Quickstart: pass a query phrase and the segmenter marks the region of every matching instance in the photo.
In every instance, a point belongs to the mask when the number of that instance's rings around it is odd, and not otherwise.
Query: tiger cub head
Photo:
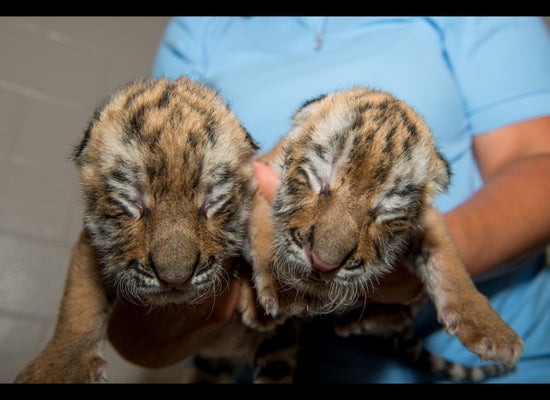
[[[135,81],[112,94],[94,113],[79,145],[74,149],[73,158],[79,168],[83,195],[85,225],[100,256],[104,275],[115,287],[118,295],[130,300],[147,304],[197,302],[222,288],[227,277],[223,261],[239,254],[246,236],[246,226],[252,197],[255,191],[252,162],[258,147],[217,93],[210,88],[185,78],[171,82],[165,79]]]
[[[274,272],[284,287],[291,287],[310,301],[320,313],[334,311],[356,302],[381,275],[391,271],[392,264],[406,249],[412,237],[420,228],[419,221],[424,209],[429,206],[436,195],[446,190],[450,179],[449,166],[436,149],[431,133],[424,121],[406,104],[388,93],[362,88],[354,88],[344,91],[331,93],[308,102],[294,115],[292,127],[285,140],[278,165],[282,183],[273,202],[273,216],[276,235]]]

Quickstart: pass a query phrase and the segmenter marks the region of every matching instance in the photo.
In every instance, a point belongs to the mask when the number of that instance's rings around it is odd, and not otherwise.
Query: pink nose
[[[333,271],[341,265],[339,264],[335,264],[328,262],[324,260],[312,251],[308,254],[309,261],[311,262],[311,266],[318,271],[322,272],[326,272]]]
[[[173,288],[178,288],[185,284],[187,281],[191,278],[192,274],[182,277],[172,277],[158,273],[157,272],[158,279],[166,285]]]

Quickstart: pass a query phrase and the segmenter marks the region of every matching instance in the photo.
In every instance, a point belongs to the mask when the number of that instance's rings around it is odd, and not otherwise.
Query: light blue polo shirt
[[[364,86],[389,91],[412,106],[427,122],[443,155],[449,160],[453,174],[449,192],[436,198],[436,205],[444,212],[465,201],[482,184],[472,151],[472,137],[515,122],[550,114],[550,36],[542,19],[523,17],[436,17],[190,17],[172,19],[159,46],[153,69],[153,77],[165,76],[171,79],[186,75],[208,84],[217,89],[264,151],[269,150],[289,129],[291,116],[304,101],[330,91],[356,86]],[[498,381],[550,381],[550,287],[550,272],[540,256],[516,272],[478,284],[501,315],[523,338],[527,348],[516,372]],[[349,379],[355,382],[386,382],[423,381],[424,377],[385,356],[372,357],[364,338],[342,341],[327,337],[318,339],[316,360],[310,362],[311,379]],[[476,363],[478,357],[470,353],[454,338],[444,333],[428,329],[424,329],[429,348],[458,361]],[[365,351],[356,350],[365,345]]]

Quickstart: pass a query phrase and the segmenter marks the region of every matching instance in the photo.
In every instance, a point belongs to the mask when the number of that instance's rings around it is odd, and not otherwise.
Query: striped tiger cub
[[[332,93],[306,102],[294,116],[291,130],[271,151],[258,159],[280,175],[281,184],[272,203],[257,194],[250,221],[251,255],[259,301],[267,313],[275,317],[327,314],[335,315],[337,333],[344,336],[351,334],[378,334],[392,337],[399,351],[433,372],[453,380],[479,380],[509,371],[523,352],[523,341],[497,314],[483,295],[478,292],[458,256],[441,214],[432,205],[434,197],[447,189],[450,181],[449,165],[435,147],[431,132],[421,117],[410,107],[389,93],[360,87]],[[464,346],[483,360],[495,360],[497,365],[488,364],[479,368],[460,366],[429,354],[411,332],[412,320],[426,298],[434,303],[439,321],[449,334],[456,335]],[[380,277],[392,272],[392,266],[399,261],[409,267],[422,281],[425,294],[417,303],[391,306],[366,302],[370,291]],[[256,317],[252,311],[244,316],[250,325],[254,326]]]
[[[99,351],[105,339],[109,316],[117,299],[158,307],[171,304],[193,305],[219,294],[226,289],[230,273],[227,260],[239,260],[247,239],[247,223],[256,187],[253,172],[253,160],[259,148],[218,94],[210,88],[184,77],[172,82],[165,79],[135,81],[115,92],[96,109],[73,156],[81,177],[85,228],[76,246],[71,260],[55,332],[43,351],[17,375],[14,382],[62,382],[67,383],[102,382],[106,380],[106,364]],[[242,324],[238,317],[223,335],[215,352],[216,358],[226,354],[237,364],[251,360],[263,337]],[[98,261],[90,248],[89,241],[96,248]],[[249,267],[242,263],[243,275]],[[223,338],[238,338],[227,341]]]

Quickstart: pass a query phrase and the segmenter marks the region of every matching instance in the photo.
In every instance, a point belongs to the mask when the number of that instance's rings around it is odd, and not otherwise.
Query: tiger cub
[[[388,93],[364,88],[353,88],[323,96],[307,102],[295,115],[290,133],[267,154],[258,159],[280,175],[281,182],[272,205],[260,195],[256,195],[250,221],[251,255],[258,300],[268,313],[275,317],[333,314],[337,316],[337,333],[341,335],[373,333],[394,336],[398,347],[431,370],[451,379],[478,380],[493,374],[501,374],[511,369],[523,351],[523,341],[494,311],[485,297],[477,291],[459,258],[441,215],[432,205],[434,197],[447,189],[450,179],[449,164],[437,151],[430,131],[421,117],[406,104]],[[457,336],[465,347],[485,360],[493,360],[503,365],[465,369],[429,355],[410,334],[411,324],[423,301],[405,305],[368,304],[369,291],[381,276],[392,273],[392,265],[398,261],[404,263],[420,277],[426,294],[436,307],[438,320],[449,333]],[[251,309],[244,317],[252,327],[257,322]]]
[[[226,289],[229,273],[226,261],[240,257],[247,235],[247,222],[256,187],[252,162],[258,147],[218,94],[210,88],[186,78],[171,82],[165,79],[135,81],[115,92],[95,111],[73,156],[80,172],[83,196],[85,229],[73,253],[54,335],[40,355],[17,375],[15,382],[100,382],[106,380],[105,363],[98,349],[105,339],[108,317],[117,299],[153,306],[162,306],[170,303],[194,305]],[[95,247],[98,257],[97,272],[91,268],[97,263],[87,241]],[[247,335],[247,330],[238,319],[239,335]]]

